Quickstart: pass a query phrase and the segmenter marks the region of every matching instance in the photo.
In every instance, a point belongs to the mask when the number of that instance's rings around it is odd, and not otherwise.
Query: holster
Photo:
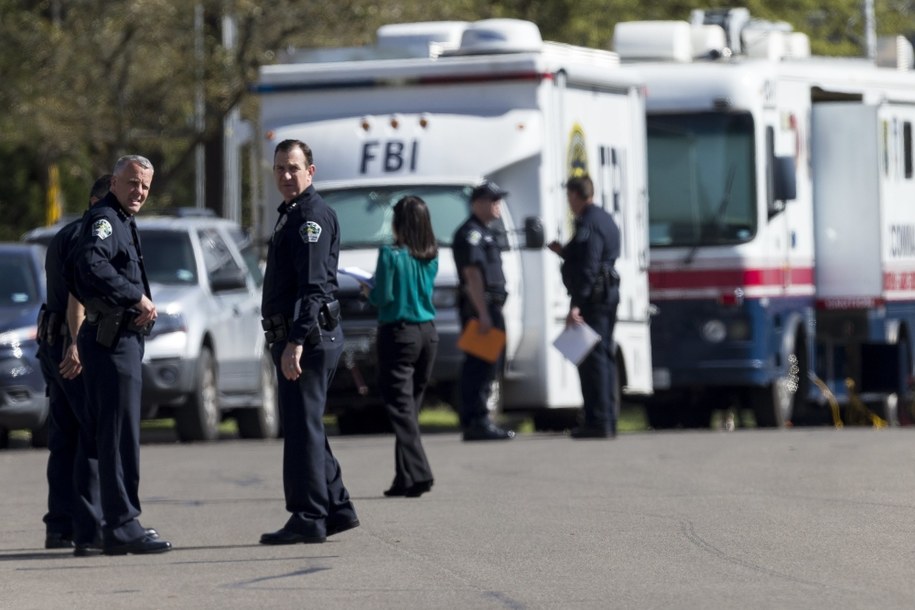
[[[326,330],[332,330],[336,328],[340,321],[341,317],[341,308],[339,300],[335,300],[323,304],[319,311],[318,317],[319,325]]]
[[[65,323],[65,316],[58,312],[52,312],[47,309],[45,304],[41,306],[37,321],[37,335],[39,342],[50,346],[54,345],[61,334],[62,328]]]
[[[109,305],[100,299],[92,299],[86,302],[87,322],[97,326],[96,342],[104,347],[110,348],[116,342],[123,322],[125,311],[123,307]]]
[[[288,337],[288,327],[286,319],[282,314],[275,314],[267,318],[261,320],[261,324],[264,331],[266,340],[268,344],[272,344],[284,340]]]
[[[608,302],[612,291],[619,287],[620,279],[618,274],[613,265],[607,264],[602,264],[591,293],[589,300],[591,304],[603,304]]]

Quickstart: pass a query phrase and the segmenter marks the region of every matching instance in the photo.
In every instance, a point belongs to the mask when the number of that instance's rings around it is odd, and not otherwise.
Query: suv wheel
[[[240,438],[277,438],[279,431],[279,415],[278,411],[275,369],[270,355],[266,352],[261,359],[260,387],[261,401],[260,405],[237,411],[236,417]]]
[[[211,348],[204,346],[201,350],[198,362],[196,381],[196,388],[191,394],[186,404],[176,410],[176,429],[179,440],[183,442],[196,441],[209,441],[217,438],[220,415],[216,377],[215,362]]]

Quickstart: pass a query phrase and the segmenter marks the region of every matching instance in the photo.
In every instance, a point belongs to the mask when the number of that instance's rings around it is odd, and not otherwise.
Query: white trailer
[[[533,411],[544,427],[582,405],[577,372],[551,345],[563,326],[569,302],[559,274],[559,260],[539,243],[525,249],[524,230],[536,242],[538,224],[547,239],[569,239],[572,227],[563,184],[571,174],[589,173],[595,181],[597,203],[612,213],[623,233],[622,257],[617,262],[622,292],[616,336],[622,393],[643,396],[651,392],[647,249],[644,101],[640,82],[609,52],[543,42],[535,24],[514,20],[488,20],[474,23],[448,22],[391,25],[380,28],[376,45],[364,48],[323,50],[262,68],[259,85],[264,172],[269,175],[274,145],[285,138],[300,138],[313,148],[317,169],[315,186],[340,216],[342,235],[341,265],[373,270],[378,246],[390,240],[391,206],[404,194],[417,194],[428,202],[440,247],[440,269],[436,284],[437,326],[442,338],[434,377],[441,395],[451,401],[461,358],[455,344],[459,333],[456,305],[457,277],[449,245],[453,232],[468,214],[468,194],[483,179],[492,179],[509,192],[503,211],[503,261],[510,296],[506,304],[507,350],[499,397],[504,411]],[[335,409],[353,409],[371,402],[374,377],[374,313],[358,298],[355,283],[340,275],[347,351],[335,387]],[[277,199],[268,179],[262,203],[271,213]]]
[[[885,67],[866,60],[811,57],[806,37],[785,24],[751,20],[745,8],[713,11],[694,11],[691,22],[634,22],[617,24],[614,46],[623,59],[636,63],[646,82],[651,246],[650,293],[657,312],[652,325],[655,397],[649,404],[649,418],[653,426],[707,425],[712,408],[740,405],[754,408],[758,424],[766,426],[822,421],[824,401],[808,378],[815,372],[838,397],[847,401],[846,378],[865,399],[880,401],[901,388],[912,371],[910,338],[915,330],[914,292],[908,289],[915,263],[909,244],[915,233],[911,127],[915,97],[915,76],[908,66]],[[883,49],[905,48],[895,38]],[[890,53],[893,62],[904,55]]]

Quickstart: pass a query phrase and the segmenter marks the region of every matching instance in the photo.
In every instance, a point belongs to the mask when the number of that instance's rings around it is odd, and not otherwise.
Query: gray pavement
[[[65,551],[44,551],[45,452],[23,448],[0,451],[0,608],[690,608],[915,608],[915,429],[820,429],[811,430],[641,433],[624,435],[614,441],[573,441],[560,435],[527,435],[506,443],[462,443],[456,434],[426,435],[425,442],[437,480],[432,492],[418,499],[387,499],[381,495],[393,476],[393,438],[388,436],[331,438],[363,525],[319,545],[261,546],[257,538],[285,522],[280,473],[281,443],[229,440],[211,444],[146,443],[142,449],[143,525],[156,528],[176,546],[171,553],[153,556],[75,558]]]

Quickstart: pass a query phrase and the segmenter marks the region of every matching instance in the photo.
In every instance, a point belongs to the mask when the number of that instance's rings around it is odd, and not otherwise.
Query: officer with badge
[[[470,196],[470,217],[454,232],[452,247],[460,284],[459,305],[462,327],[466,328],[472,318],[478,321],[480,333],[484,334],[493,328],[505,330],[502,308],[507,298],[506,284],[502,268],[500,248],[493,233],[489,228],[490,223],[500,218],[502,199],[508,193],[490,181],[486,181],[473,189]],[[515,437],[513,431],[502,429],[491,421],[487,406],[494,381],[500,372],[502,356],[494,363],[465,352],[460,378],[461,400],[460,417],[464,441],[505,440]]]
[[[95,543],[101,520],[98,486],[97,455],[95,448],[95,427],[86,400],[80,362],[76,345],[76,334],[82,319],[78,303],[70,293],[69,284],[73,281],[65,263],[74,246],[82,220],[75,220],[59,230],[48,245],[45,261],[47,298],[38,322],[39,357],[49,400],[48,512],[45,516],[46,532],[45,548],[69,548],[75,546],[74,555],[82,556],[96,553]],[[108,194],[111,175],[105,175],[96,180],[90,192],[90,206]]]
[[[569,178],[566,187],[568,204],[575,219],[575,230],[571,239],[564,247],[553,241],[548,247],[562,257],[561,276],[570,296],[570,307],[566,324],[587,324],[600,335],[600,341],[578,367],[583,400],[584,423],[570,432],[573,439],[610,438],[616,436],[616,421],[618,412],[617,369],[613,336],[619,299],[619,278],[614,266],[621,249],[620,231],[610,214],[593,202],[594,188],[592,180],[586,176]]]
[[[300,140],[284,140],[276,146],[274,156],[274,177],[284,202],[278,207],[279,217],[268,250],[262,298],[263,325],[277,371],[279,404],[284,432],[283,478],[286,510],[291,514],[284,526],[276,531],[263,534],[260,539],[261,544],[278,545],[302,543],[323,543],[327,537],[359,526],[359,521],[342,478],[341,468],[330,448],[323,422],[328,388],[343,350],[343,335],[340,323],[340,306],[336,299],[340,230],[336,214],[323,200],[312,185],[315,168],[311,149]]]
[[[145,340],[157,316],[145,272],[140,242],[134,218],[146,202],[153,175],[153,165],[143,156],[131,155],[120,158],[115,165],[108,195],[89,210],[84,218],[73,257],[76,271],[74,285],[76,294],[85,307],[86,318],[79,331],[78,344],[89,402],[95,414],[101,503],[104,520],[102,531],[102,551],[108,555],[158,553],[170,550],[172,545],[140,524],[139,477],[139,445],[142,379],[141,369]]]

